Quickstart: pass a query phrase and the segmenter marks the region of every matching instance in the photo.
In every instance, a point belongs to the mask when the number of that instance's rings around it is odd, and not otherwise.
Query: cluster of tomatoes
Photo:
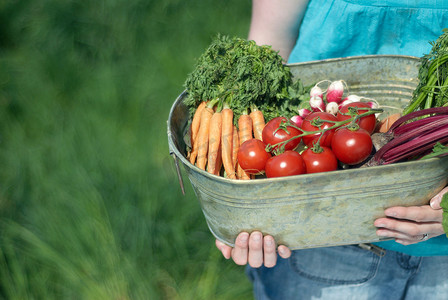
[[[242,144],[238,152],[238,161],[240,165],[248,174],[260,174],[265,173],[268,178],[338,170],[339,162],[348,165],[356,165],[366,160],[371,153],[373,146],[371,136],[376,126],[376,119],[375,114],[366,114],[370,109],[369,105],[363,102],[354,102],[341,107],[336,115],[325,112],[312,112],[305,118],[300,126],[285,117],[277,117],[269,121],[263,130],[262,136],[263,140],[251,139]],[[307,147],[300,153],[295,150],[301,141]]]

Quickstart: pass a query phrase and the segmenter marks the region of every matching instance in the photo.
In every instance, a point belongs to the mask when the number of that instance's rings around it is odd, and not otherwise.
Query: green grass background
[[[251,286],[244,274],[244,268],[223,259],[215,247],[196,198],[186,177],[186,196],[182,195],[167,144],[166,123],[171,105],[181,91],[187,74],[192,71],[195,61],[217,33],[246,37],[250,18],[250,1],[112,0],[106,1],[66,0],[5,0],[0,2],[0,298],[9,299],[252,299]]]

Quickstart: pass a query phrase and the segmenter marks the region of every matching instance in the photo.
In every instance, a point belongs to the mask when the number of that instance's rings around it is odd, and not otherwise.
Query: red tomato
[[[367,112],[370,107],[368,103],[362,102],[354,102],[342,106],[339,110],[337,117],[338,120],[341,121],[349,119],[353,117],[346,113],[350,112],[349,111],[349,107],[367,108],[365,109],[359,109],[358,111],[358,115]],[[375,114],[370,114],[372,115],[365,116],[359,119],[357,123],[359,126],[367,131],[371,134],[374,132],[376,125],[376,119]],[[343,115],[346,114],[348,115]]]
[[[325,129],[330,127],[334,125],[334,123],[328,122],[324,122],[319,126],[315,126],[312,124],[314,119],[319,118],[322,120],[335,121],[335,122],[339,120],[332,114],[325,112],[315,112],[308,115],[304,120],[301,127],[305,131],[316,131],[320,129]],[[308,147],[312,147],[317,141],[322,134],[323,133],[317,133],[309,135],[303,136],[303,141]],[[334,129],[325,132],[320,141],[320,146],[324,146],[328,147],[331,145],[331,141],[334,133]]]
[[[289,176],[302,174],[306,173],[306,167],[301,155],[297,152],[289,150],[281,154],[276,156],[271,157],[267,162],[265,170],[267,178]]]
[[[276,117],[268,122],[265,126],[262,132],[262,138],[264,143],[269,144],[275,148],[273,149],[277,149],[282,145],[273,146],[276,144],[284,142],[292,138],[301,134],[300,130],[287,124],[291,124],[291,121],[285,117]],[[291,150],[295,148],[300,142],[301,138],[299,137],[287,142],[284,146],[284,150]],[[286,126],[286,130],[278,128],[281,126]]]
[[[302,154],[302,157],[305,163],[306,167],[307,173],[316,173],[321,172],[334,171],[338,169],[338,163],[337,159],[332,150],[328,147],[321,147],[323,151],[318,153],[313,152],[311,148],[306,149]]]
[[[360,163],[366,159],[371,153],[373,145],[372,140],[369,133],[364,129],[360,128],[356,130],[351,130],[346,127],[342,127],[335,131],[332,142],[331,147],[337,159],[345,164],[352,165]]]
[[[271,156],[271,154],[265,150],[266,144],[261,141],[257,139],[251,139],[244,142],[240,147],[238,151],[237,157],[239,165],[249,174],[258,174],[263,172],[267,161]]]

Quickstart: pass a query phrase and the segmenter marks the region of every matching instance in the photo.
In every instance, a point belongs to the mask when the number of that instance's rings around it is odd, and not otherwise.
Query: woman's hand
[[[440,208],[440,203],[443,195],[448,191],[448,186],[430,200],[430,205],[406,207],[392,207],[385,210],[386,217],[375,220],[374,225],[378,228],[376,232],[378,236],[384,237],[395,238],[395,241],[404,245],[414,244],[445,233],[442,226],[442,211]]]
[[[288,258],[292,254],[288,247],[281,245],[276,249],[276,243],[273,237],[269,235],[263,237],[262,233],[258,231],[254,231],[250,235],[246,232],[241,232],[237,237],[235,241],[235,247],[233,248],[217,240],[215,241],[216,246],[222,253],[225,258],[228,259],[232,258],[235,263],[239,265],[246,265],[248,262],[251,267],[257,268],[263,266],[270,268],[275,266],[277,261],[277,249],[279,255],[283,258]]]

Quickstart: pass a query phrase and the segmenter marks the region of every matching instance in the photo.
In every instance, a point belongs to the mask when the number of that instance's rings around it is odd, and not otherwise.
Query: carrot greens
[[[184,85],[188,93],[184,103],[193,111],[203,101],[218,99],[222,103],[226,102],[234,112],[235,120],[249,108],[254,105],[261,110],[267,119],[276,114],[291,115],[295,112],[300,101],[300,96],[305,93],[305,89],[298,80],[294,82],[289,68],[284,64],[280,55],[269,46],[259,46],[253,41],[235,37],[231,38],[224,35],[218,35],[199,58],[194,69],[188,76]]]

